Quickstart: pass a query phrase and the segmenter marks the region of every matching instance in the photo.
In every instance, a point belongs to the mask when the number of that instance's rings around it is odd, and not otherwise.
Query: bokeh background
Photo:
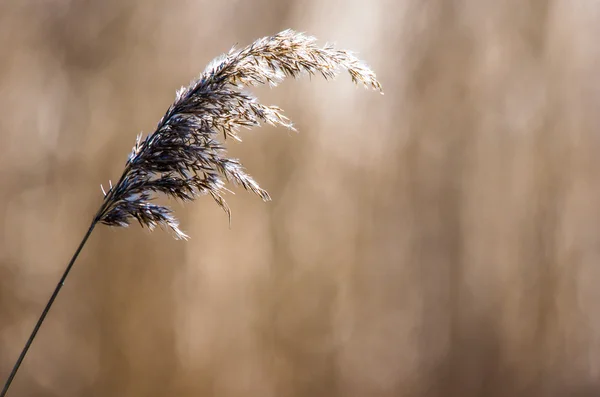
[[[595,1],[489,0],[257,0],[253,1],[155,0],[2,0],[0,4],[0,370],[3,383],[27,336],[101,201],[100,185],[118,178],[138,132],[151,132],[181,85],[186,85],[212,58],[231,48],[290,27],[355,51],[378,73],[386,95],[354,87],[345,74],[334,82],[305,79],[255,91],[264,103],[281,105],[295,122],[300,134],[268,127],[243,133],[244,143],[228,145],[274,199],[268,204],[240,190],[227,198],[234,214],[230,228],[225,215],[207,196],[185,207],[173,203],[190,242],[174,241],[167,232],[99,227],[94,231],[14,382],[9,396],[417,396],[600,396],[600,51],[600,3]]]

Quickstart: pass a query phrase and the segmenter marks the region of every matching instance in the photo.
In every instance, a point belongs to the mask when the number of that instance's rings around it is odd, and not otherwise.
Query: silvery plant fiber
[[[296,78],[304,74],[320,74],[326,79],[333,79],[345,68],[353,82],[383,92],[374,72],[349,51],[335,49],[332,45],[318,46],[315,38],[288,29],[273,36],[260,39],[240,50],[233,49],[211,62],[199,78],[177,92],[175,100],[159,122],[155,131],[144,138],[138,137],[119,181],[104,191],[104,201],[96,217],[96,221],[112,226],[128,226],[132,218],[151,230],[158,225],[173,231],[176,238],[187,239],[187,235],[182,231],[170,208],[151,202],[159,194],[189,202],[200,195],[209,194],[230,216],[230,211],[223,197],[228,181],[256,194],[264,200],[270,200],[269,194],[248,174],[237,159],[228,158],[226,149],[217,137],[240,139],[238,133],[240,127],[250,128],[265,123],[293,129],[292,123],[277,106],[267,106],[258,102],[257,98],[243,89],[247,87],[267,84],[274,88],[286,77]]]

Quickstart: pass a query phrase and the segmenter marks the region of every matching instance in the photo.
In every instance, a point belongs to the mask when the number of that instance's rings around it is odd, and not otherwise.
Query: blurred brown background
[[[242,45],[289,27],[355,51],[373,67],[384,86],[385,96],[353,87],[346,75],[331,84],[317,79],[285,82],[278,90],[257,89],[262,102],[282,105],[301,133],[266,128],[243,133],[244,143],[229,146],[274,198],[269,204],[243,192],[227,197],[234,214],[231,229],[223,212],[207,196],[185,207],[173,203],[191,242],[173,241],[167,232],[98,227],[84,250],[14,382],[9,396],[541,396],[600,396],[600,82],[598,78],[600,3],[594,1],[392,0],[219,1],[115,0],[2,0],[0,4],[0,370],[3,383],[28,334],[101,201],[100,184],[118,178],[138,131],[150,132],[181,87],[198,74],[211,59],[238,43]]]

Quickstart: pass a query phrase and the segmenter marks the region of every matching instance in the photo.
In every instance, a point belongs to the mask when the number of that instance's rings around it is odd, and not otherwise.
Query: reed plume
[[[153,200],[160,194],[184,201],[191,201],[201,195],[209,194],[230,217],[230,210],[223,197],[227,182],[239,185],[266,201],[271,197],[246,171],[239,161],[228,157],[224,145],[218,140],[218,136],[240,140],[238,133],[241,127],[252,128],[263,123],[295,128],[279,107],[263,105],[251,94],[242,88],[268,84],[274,87],[287,77],[296,78],[303,74],[320,74],[326,79],[333,79],[345,68],[353,82],[382,92],[382,88],[373,71],[349,51],[335,49],[332,45],[318,46],[315,38],[288,29],[273,36],[263,38],[240,50],[233,49],[211,62],[200,77],[178,91],[174,102],[159,122],[155,130],[144,138],[139,135],[127,161],[122,175],[116,184],[110,183],[107,191],[103,189],[104,199],[87,232],[69,263],[46,306],[2,390],[0,397],[4,397],[17,371],[80,252],[98,223],[113,226],[128,226],[133,219],[151,230],[159,226],[172,230],[176,238],[187,239],[169,207],[154,204]]]
[[[217,139],[217,135],[238,140],[240,127],[254,127],[264,123],[293,128],[292,124],[279,107],[262,105],[252,94],[241,91],[243,87],[267,84],[274,87],[286,77],[297,77],[304,73],[320,74],[327,79],[333,79],[341,69],[347,69],[353,81],[381,91],[381,86],[373,72],[348,51],[334,49],[330,44],[320,49],[314,38],[291,30],[286,30],[276,35],[260,39],[244,49],[231,51],[213,61],[200,76],[187,87],[179,90],[173,103],[158,124],[155,131],[143,139],[139,137],[127,162],[124,173],[118,183],[105,192],[105,200],[98,221],[113,226],[127,226],[132,218],[151,230],[160,225],[172,230],[177,238],[187,239],[187,235],[180,230],[170,208],[150,203],[158,192],[185,201],[190,201],[200,195],[209,194],[230,216],[230,211],[223,197],[227,182],[233,182],[254,193],[266,201],[270,199],[269,194],[249,175],[237,159],[228,158],[226,150]]]

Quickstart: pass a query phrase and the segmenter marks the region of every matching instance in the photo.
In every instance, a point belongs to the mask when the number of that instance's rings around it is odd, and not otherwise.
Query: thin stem
[[[94,229],[97,223],[99,218],[95,217],[83,239],[72,257],[54,291],[42,313],[13,368],[11,373],[6,382],[0,394],[0,397],[5,397],[6,394],[17,372],[40,328],[45,319],[57,296],[63,286],[68,275],[76,260]]]

